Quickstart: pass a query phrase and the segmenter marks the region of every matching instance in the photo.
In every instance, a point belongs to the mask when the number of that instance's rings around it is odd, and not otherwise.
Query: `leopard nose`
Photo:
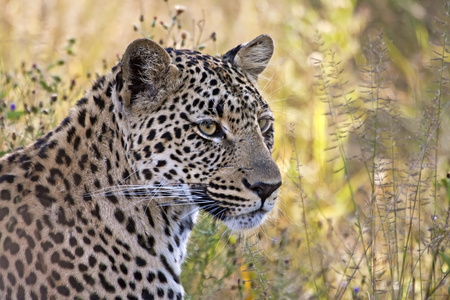
[[[258,182],[252,185],[245,179],[243,179],[243,183],[246,187],[254,192],[260,197],[263,202],[275,191],[280,187],[282,183],[281,181],[275,184],[270,184],[262,182]]]

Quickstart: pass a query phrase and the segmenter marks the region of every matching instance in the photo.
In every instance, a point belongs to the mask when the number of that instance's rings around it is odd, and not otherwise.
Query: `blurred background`
[[[445,1],[381,0],[289,0],[269,1],[209,0],[187,1],[157,0],[137,1],[0,0],[0,156],[19,146],[27,144],[54,127],[64,118],[69,109],[98,76],[107,72],[119,60],[127,45],[136,38],[149,37],[168,47],[195,49],[211,55],[218,55],[261,34],[269,34],[275,41],[275,55],[260,80],[260,90],[276,115],[276,142],[273,155],[282,171],[284,179],[278,209],[261,229],[243,234],[231,233],[205,216],[201,218],[189,247],[190,254],[184,266],[183,281],[189,299],[391,299],[414,298],[448,299],[450,282],[449,167],[450,163],[448,43],[450,30],[449,6]]]

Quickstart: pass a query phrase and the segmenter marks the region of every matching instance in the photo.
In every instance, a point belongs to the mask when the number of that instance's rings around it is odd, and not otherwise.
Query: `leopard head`
[[[165,191],[165,196],[160,198],[172,199],[172,203],[185,203],[199,207],[226,224],[229,228],[237,230],[259,226],[274,206],[281,183],[281,174],[271,155],[274,135],[273,116],[268,105],[258,91],[256,85],[258,76],[266,67],[273,53],[273,40],[268,36],[262,35],[247,43],[236,47],[221,57],[215,57],[188,50],[164,49],[155,42],[145,39],[136,40],[129,45],[120,64],[120,70],[116,76],[116,87],[113,97],[117,103],[117,112],[122,115],[122,125],[129,163],[134,171],[135,184]]]

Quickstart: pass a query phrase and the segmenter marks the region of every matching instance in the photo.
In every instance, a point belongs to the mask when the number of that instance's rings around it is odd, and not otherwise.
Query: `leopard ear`
[[[250,80],[256,82],[259,74],[263,72],[272,56],[274,51],[274,46],[272,38],[267,35],[261,35],[246,44],[239,45],[222,56],[223,60],[232,64],[246,73]]]
[[[125,106],[129,106],[133,103],[142,99],[147,104],[157,104],[166,94],[171,92],[177,84],[179,71],[175,65],[171,64],[171,59],[166,50],[152,40],[146,39],[139,39],[132,42],[127,48],[121,62],[121,67],[124,85],[123,93],[121,93]]]

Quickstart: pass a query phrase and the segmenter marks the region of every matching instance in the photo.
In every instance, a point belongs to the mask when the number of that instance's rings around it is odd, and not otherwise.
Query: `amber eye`
[[[211,136],[215,134],[218,128],[218,125],[214,122],[210,121],[206,121],[199,124],[198,127],[202,133],[208,136]]]
[[[269,127],[270,123],[270,119],[266,118],[262,118],[260,119],[259,119],[258,123],[262,133],[264,133]]]

